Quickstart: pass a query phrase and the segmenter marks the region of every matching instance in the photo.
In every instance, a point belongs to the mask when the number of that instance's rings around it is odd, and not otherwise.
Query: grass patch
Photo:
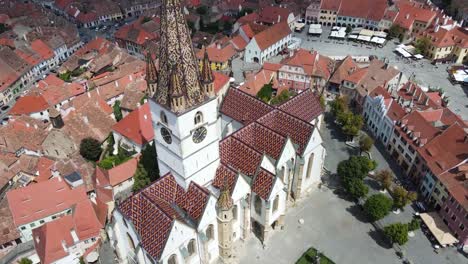
[[[317,250],[314,248],[309,248],[301,257],[296,263],[297,264],[311,264],[316,263]],[[320,264],[335,264],[335,263],[321,253],[319,253],[320,260]]]

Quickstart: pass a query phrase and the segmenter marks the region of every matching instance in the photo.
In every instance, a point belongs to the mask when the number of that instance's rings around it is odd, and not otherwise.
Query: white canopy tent
[[[439,216],[436,212],[431,212],[429,213],[424,213],[420,214],[420,216],[422,220],[436,239],[441,246],[450,245],[457,243],[458,241],[450,232],[448,227],[447,226]]]
[[[379,44],[381,44],[385,43],[386,39],[384,38],[376,37],[372,37],[371,42]]]
[[[413,56],[417,59],[421,59],[425,57],[424,56],[420,54],[417,54]]]
[[[373,34],[374,37],[386,38],[388,34],[384,32],[380,31],[374,31]]]
[[[319,24],[313,24],[309,25],[309,29],[308,32],[309,34],[318,35],[322,34],[323,31],[321,25]]]
[[[365,29],[362,29],[359,33],[359,35],[372,37],[374,35],[374,31],[369,30]]]
[[[344,39],[346,35],[346,32],[341,30],[339,31],[332,31],[329,37],[334,38]]]
[[[358,37],[358,35],[353,35],[355,34],[351,35],[348,35],[348,39],[357,39]]]
[[[396,51],[402,55],[403,57],[408,58],[412,56],[412,55],[405,50],[401,48],[396,48]]]
[[[370,36],[360,35],[356,38],[359,40],[360,40],[368,42],[372,39],[371,38]]]

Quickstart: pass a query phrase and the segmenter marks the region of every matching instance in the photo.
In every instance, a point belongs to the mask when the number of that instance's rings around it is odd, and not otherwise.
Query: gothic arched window
[[[161,111],[160,116],[161,122],[167,125],[168,121],[167,123],[167,117],[163,111]]]
[[[199,124],[203,122],[203,116],[201,112],[197,112],[195,115],[194,119],[194,123],[195,125]]]
[[[276,196],[273,203],[273,212],[276,212],[278,209],[279,199],[279,195],[276,195]]]
[[[168,260],[168,264],[177,264],[177,256],[174,254],[170,256]]]
[[[206,235],[208,239],[208,240],[212,240],[214,237],[214,227],[211,223],[206,230]]]
[[[188,244],[187,249],[190,257],[191,256],[195,253],[195,239],[192,239]]]
[[[262,215],[261,214],[262,201],[259,195],[255,195],[255,199],[254,203],[255,211],[258,215]]]

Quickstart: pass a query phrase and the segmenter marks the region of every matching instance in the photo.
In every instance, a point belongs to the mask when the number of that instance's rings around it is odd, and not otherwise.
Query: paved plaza
[[[363,264],[388,263],[403,263],[396,254],[394,249],[385,244],[380,233],[376,231],[372,224],[368,223],[360,208],[352,202],[342,198],[335,194],[333,190],[325,187],[311,191],[307,196],[287,212],[285,229],[280,231],[274,231],[264,249],[258,239],[253,237],[240,246],[238,258],[240,263],[279,263],[290,264],[295,262],[307,248],[312,246],[320,250],[338,264],[357,263]],[[466,263],[467,259],[452,248],[443,249],[439,254],[435,253],[429,241],[419,229],[403,248],[409,260],[417,264],[453,264]],[[351,154],[356,153],[354,149],[345,145],[342,140],[342,136],[335,126],[327,122],[323,125],[322,133],[327,150],[327,156],[325,165],[332,173],[336,172],[337,164]],[[384,224],[396,222],[409,222],[414,212],[409,205],[398,215],[391,213],[383,220]],[[374,146],[372,150],[373,158],[377,160],[380,168],[392,167],[386,162],[385,154],[381,154]],[[299,224],[299,219],[304,219],[304,224]]]

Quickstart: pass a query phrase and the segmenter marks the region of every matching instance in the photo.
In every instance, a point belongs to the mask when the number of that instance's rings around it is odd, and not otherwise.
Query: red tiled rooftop
[[[203,213],[210,196],[209,191],[193,182],[192,181],[186,191],[177,183],[172,175],[168,173],[141,191],[135,194],[120,204],[119,208],[125,217],[133,222],[135,228],[139,235],[142,247],[155,259],[159,260],[162,254],[174,221],[177,220],[182,222],[187,221],[181,215],[179,210],[173,209],[176,207],[185,212],[198,224]]]
[[[31,43],[31,48],[37,53],[45,60],[48,60],[54,57],[54,51],[45,43],[42,40],[38,39],[37,39],[32,42]]]
[[[75,189],[71,189],[65,182],[65,181],[58,177],[47,181],[31,185],[18,189],[7,192],[7,197],[9,204],[16,226],[26,224],[63,211],[70,208],[78,202],[88,199],[84,187],[79,187]]]
[[[249,124],[274,109],[272,107],[253,97],[235,88],[229,88],[227,93],[223,101],[220,112],[225,115],[245,125]]]
[[[262,51],[266,49],[280,40],[291,34],[291,30],[289,26],[286,22],[282,22],[274,25],[270,27],[255,35],[254,38],[260,49]]]
[[[143,145],[150,142],[154,139],[154,132],[152,124],[150,108],[148,102],[139,108],[133,111],[117,123],[113,125],[112,129],[116,132],[125,137],[129,139],[139,145]]]
[[[260,196],[263,200],[268,200],[269,197],[273,188],[275,180],[275,176],[269,172],[262,168],[258,173],[254,179],[252,183],[252,192],[253,192]]]
[[[125,162],[110,169],[106,170],[99,167],[96,168],[96,179],[99,180],[99,185],[104,187],[107,183],[114,187],[127,180],[133,177],[137,169],[138,163],[138,158],[132,158]]]
[[[261,162],[262,158],[262,154],[247,145],[238,139],[234,137],[228,137],[220,142],[220,158],[221,162],[228,166],[235,171],[239,171],[249,176],[253,176]]]
[[[308,144],[314,128],[314,126],[305,121],[304,121],[282,111],[277,109],[269,113],[257,120],[259,123],[271,129],[279,134],[290,138],[294,143],[298,145],[297,152],[302,155],[307,145]]]
[[[292,98],[278,107],[280,109],[290,114],[291,115],[296,117],[307,122],[310,122],[322,114],[323,110],[320,104],[319,98],[314,94],[312,90],[308,89]]]
[[[232,135],[234,137],[240,140],[255,150],[260,153],[264,153],[268,155],[276,160],[278,160],[280,154],[286,141],[285,137],[259,124],[259,123],[254,122],[241,129]]]
[[[226,85],[229,83],[230,79],[231,78],[227,75],[219,72],[214,71],[213,73],[214,79],[214,89],[216,94]]]
[[[19,98],[18,100],[12,108],[10,112],[11,115],[16,115],[29,114],[41,112],[46,110],[49,106],[49,105],[43,96],[41,95],[35,96],[37,95],[27,95]]]

